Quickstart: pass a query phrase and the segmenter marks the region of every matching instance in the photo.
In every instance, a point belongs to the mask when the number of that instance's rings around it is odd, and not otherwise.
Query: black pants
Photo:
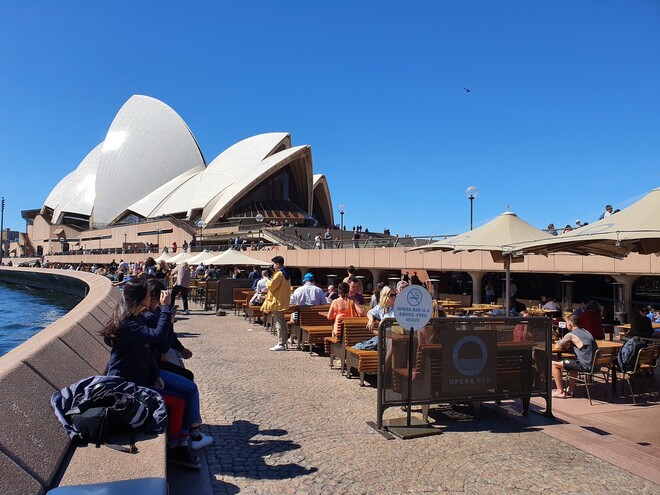
[[[183,301],[183,306],[184,310],[188,310],[188,288],[179,285],[175,285],[172,291],[171,297],[172,301],[172,305],[174,305],[178,294],[181,293],[181,297]]]

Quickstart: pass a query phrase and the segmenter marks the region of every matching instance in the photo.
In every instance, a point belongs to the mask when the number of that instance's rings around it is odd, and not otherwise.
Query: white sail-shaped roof
[[[255,168],[259,168],[261,162],[277,148],[290,146],[290,137],[288,133],[269,133],[250,137],[235,144],[216,157],[203,172],[198,174],[182,185],[167,198],[151,216],[185,213],[189,216],[192,210],[205,208],[217,196],[221,194],[236,181],[236,177],[242,175]]]
[[[102,142],[90,152],[82,161],[75,170],[64,177],[52,190],[44,202],[44,206],[53,210],[57,209],[64,202],[71,200],[71,196],[78,190],[77,185],[80,182],[88,183],[91,176],[95,178],[96,168],[98,165],[98,158],[102,144]],[[93,183],[92,185],[92,192],[96,191]],[[94,198],[92,195],[91,199],[93,204]],[[86,195],[90,192],[85,191]]]
[[[45,201],[44,208],[53,210],[53,223],[62,223],[66,212],[89,217],[96,228],[124,220],[131,213],[148,219],[172,214],[191,221],[201,210],[203,223],[212,223],[226,215],[236,203],[287,166],[289,171],[289,198],[311,215],[315,196],[327,223],[332,224],[332,206],[326,179],[323,175],[312,176],[311,146],[291,147],[291,135],[285,132],[266,133],[250,137],[233,145],[216,157],[208,167],[194,137],[185,123],[170,107],[152,98],[138,95],[130,98],[116,115],[103,142],[92,151],[75,170],[59,182]]]
[[[112,123],[104,141],[100,158],[96,181],[96,200],[93,215],[94,224],[106,224],[111,222],[129,207],[149,194],[160,186],[190,170],[204,164],[204,159],[195,139],[183,120],[170,107],[155,99],[138,95],[130,98],[119,111]]]
[[[246,194],[254,187],[259,184],[296,159],[303,157],[309,150],[309,146],[298,146],[281,151],[250,167],[240,167],[233,164],[228,164],[223,168],[224,176],[230,180],[229,184],[203,209],[202,218],[204,222],[211,223],[215,221],[227,212],[232,205]],[[305,187],[311,204],[311,181],[312,177],[311,168],[311,162],[299,175],[305,177],[301,180],[308,182]],[[309,211],[309,204],[305,208]]]
[[[101,143],[90,152],[75,170],[68,177],[72,177],[60,202],[54,210],[52,217],[54,223],[60,223],[64,213],[71,213],[91,217],[93,209],[96,195],[95,185],[99,159],[103,143]]]

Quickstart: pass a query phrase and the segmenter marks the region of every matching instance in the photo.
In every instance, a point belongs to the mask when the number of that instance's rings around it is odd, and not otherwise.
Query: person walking
[[[181,294],[181,299],[183,300],[184,314],[189,315],[190,313],[188,307],[188,294],[191,278],[191,273],[187,262],[184,262],[179,265],[171,272],[171,276],[176,276],[176,282],[172,291],[172,300],[175,301],[178,294]]]
[[[273,325],[279,337],[279,343],[270,349],[272,351],[282,351],[287,349],[287,344],[288,336],[284,313],[289,307],[289,303],[291,292],[291,277],[289,271],[284,265],[284,258],[281,256],[276,256],[272,259],[274,272],[273,276],[266,284],[268,290],[265,301],[262,305],[261,310],[265,313],[272,313],[273,317]]]

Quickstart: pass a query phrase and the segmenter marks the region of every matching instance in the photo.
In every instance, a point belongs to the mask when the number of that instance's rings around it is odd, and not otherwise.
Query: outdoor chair
[[[601,375],[605,384],[605,390],[611,403],[612,398],[609,385],[609,378],[616,352],[613,348],[603,349],[598,348],[595,353],[590,371],[580,371],[575,378],[576,384],[584,385],[591,406],[593,404],[589,386],[594,384],[594,377]]]
[[[623,378],[628,384],[633,402],[633,404],[636,404],[635,395],[632,384],[632,378],[635,376],[646,376],[648,386],[650,387],[655,369],[657,367],[660,353],[660,346],[649,346],[645,348],[642,348],[638,353],[634,368],[628,371],[621,371]],[[622,386],[622,393],[623,391],[623,384]]]

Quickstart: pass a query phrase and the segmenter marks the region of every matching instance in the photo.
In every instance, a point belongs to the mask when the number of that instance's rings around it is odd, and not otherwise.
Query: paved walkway
[[[275,337],[258,325],[252,325],[233,315],[221,317],[195,310],[191,316],[182,318],[177,327],[183,343],[195,353],[186,365],[197,374],[206,432],[214,436],[216,442],[205,450],[207,464],[200,473],[189,474],[171,470],[171,494],[309,494],[502,493],[656,494],[660,492],[659,485],[550,436],[541,430],[561,429],[562,425],[526,425],[489,408],[482,408],[482,417],[476,420],[459,409],[438,409],[431,415],[443,428],[441,435],[411,440],[386,440],[365,423],[375,420],[376,388],[360,387],[357,379],[349,380],[328,366],[328,359],[297,351],[269,352],[268,348],[276,343]],[[645,467],[656,475],[660,467],[656,461]],[[404,415],[401,410],[389,409],[389,417]]]

